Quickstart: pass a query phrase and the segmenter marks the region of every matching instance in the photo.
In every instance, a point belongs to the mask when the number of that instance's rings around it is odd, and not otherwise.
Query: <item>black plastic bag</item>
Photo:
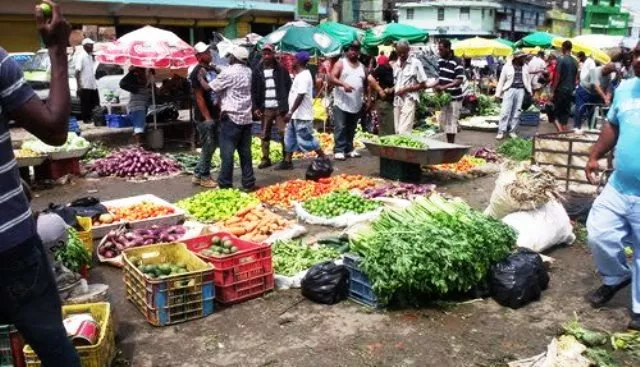
[[[527,111],[532,105],[534,101],[533,97],[529,92],[525,92],[525,94],[522,105],[521,107],[522,111]]]
[[[317,303],[332,305],[344,300],[347,298],[349,291],[349,270],[343,265],[338,265],[329,261],[315,265],[310,269],[302,280],[301,285],[303,296]]]
[[[148,110],[146,118],[146,122],[150,123],[154,121],[154,114],[157,114],[157,122],[164,122],[177,120],[179,116],[179,111],[177,107],[172,103],[166,103],[168,104],[156,105],[155,109],[152,105]]]
[[[492,267],[490,282],[491,295],[495,301],[504,306],[516,309],[540,298],[542,291],[547,289],[549,281],[549,277],[541,258],[538,253],[524,248],[519,248],[516,252]]]
[[[307,180],[312,180],[316,181],[322,178],[330,177],[333,172],[333,168],[330,160],[326,157],[318,157],[312,161],[307,170],[305,176]]]

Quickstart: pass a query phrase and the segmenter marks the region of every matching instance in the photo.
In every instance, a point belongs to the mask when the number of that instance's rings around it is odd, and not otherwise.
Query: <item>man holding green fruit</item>
[[[35,8],[37,29],[49,52],[51,64],[50,98],[44,104],[24,79],[20,66],[10,58],[5,49],[0,48],[0,150],[0,240],[0,324],[14,324],[26,341],[33,347],[44,367],[64,366],[69,367],[80,367],[80,360],[68,337],[62,322],[61,304],[53,274],[42,241],[38,235],[35,221],[22,185],[12,147],[8,121],[12,119],[45,143],[57,146],[63,145],[67,138],[70,109],[70,95],[68,81],[68,65],[66,49],[71,28],[63,16],[60,7],[50,0],[45,0],[43,5]]]

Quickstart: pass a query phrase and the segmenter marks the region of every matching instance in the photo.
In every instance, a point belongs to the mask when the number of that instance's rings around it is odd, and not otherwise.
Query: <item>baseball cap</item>
[[[210,48],[210,46],[202,42],[198,42],[194,47],[196,53],[203,53],[209,50]]]
[[[94,41],[90,38],[86,38],[82,40],[81,44],[82,46],[90,44],[93,45],[94,43]]]
[[[264,50],[276,51],[275,50],[275,48],[273,44],[270,44],[269,43],[265,44],[262,48]]]
[[[308,52],[304,51],[299,51],[301,52],[297,52],[295,56],[297,61],[300,62],[308,62],[310,59],[310,55]]]
[[[240,61],[247,61],[249,56],[247,49],[241,46],[236,46],[231,49],[230,54]]]

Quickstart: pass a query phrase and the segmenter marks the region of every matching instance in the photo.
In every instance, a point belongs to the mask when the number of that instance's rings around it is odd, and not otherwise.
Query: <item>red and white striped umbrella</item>
[[[146,26],[135,31],[129,33],[121,37],[115,41],[106,45],[106,47],[97,53],[96,58],[101,63],[157,69],[178,69],[187,68],[193,65],[197,64],[194,48],[185,42],[172,32],[160,29],[150,26]]]

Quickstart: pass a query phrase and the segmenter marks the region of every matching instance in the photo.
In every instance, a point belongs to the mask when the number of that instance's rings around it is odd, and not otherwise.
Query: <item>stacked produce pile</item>
[[[380,301],[385,304],[394,296],[407,296],[425,294],[436,297],[452,292],[466,292],[485,278],[493,264],[501,260],[509,254],[516,241],[516,234],[511,228],[499,221],[474,210],[462,201],[447,201],[437,194],[433,194],[428,198],[417,198],[408,209],[384,211],[379,218],[373,221],[369,230],[360,233],[353,238],[352,249],[362,258],[361,267],[368,276]]]
[[[92,142],[89,150],[84,157],[84,161],[90,162],[96,159],[106,158],[112,151],[106,147],[103,143],[99,142]]]
[[[450,171],[456,173],[465,173],[477,167],[485,165],[487,161],[481,158],[477,158],[473,156],[469,155],[464,155],[458,162],[449,164],[442,164],[430,166],[431,169],[438,171]]]
[[[410,148],[417,149],[427,149],[428,147],[427,143],[422,142],[415,138],[409,136],[395,135],[387,136],[380,137],[378,141],[382,145],[398,147]]]
[[[356,189],[363,190],[380,184],[383,181],[381,180],[361,175],[357,175],[342,174],[331,177],[320,179],[318,182],[322,184],[330,185],[330,190],[349,190]]]
[[[306,270],[319,263],[326,261],[334,260],[340,257],[340,253],[334,249],[319,245],[312,246],[304,244],[300,241],[277,241],[272,247],[272,257],[274,270],[276,274],[287,276],[292,276],[302,271]]]
[[[213,236],[211,240],[211,247],[200,250],[199,252],[202,256],[211,257],[219,257],[231,255],[237,253],[239,250],[233,243],[229,238],[223,239],[219,237]]]
[[[514,139],[509,139],[504,142],[498,147],[497,151],[502,155],[510,159],[518,161],[530,160],[533,152],[533,143],[531,140],[520,138],[519,137]]]
[[[233,216],[216,224],[220,230],[226,232],[233,234],[243,240],[259,243],[266,241],[273,233],[283,230],[295,224],[295,222],[287,220],[265,208],[256,205],[256,207],[244,209],[240,211]]]
[[[110,231],[101,242],[97,249],[99,255],[107,259],[111,259],[120,255],[125,249],[147,245],[162,243],[169,243],[174,242],[183,237],[186,232],[186,228],[180,225],[159,227],[154,225],[148,229],[137,229],[130,231],[124,228]]]
[[[72,151],[84,149],[90,147],[90,143],[85,139],[81,137],[74,133],[68,133],[67,140],[63,145],[59,146],[51,146],[39,140],[30,140],[23,143],[22,148],[38,153],[45,154],[49,153],[62,152]]]
[[[436,186],[431,184],[422,184],[424,185],[405,183],[393,183],[381,186],[364,190],[363,194],[365,198],[373,198],[386,197],[391,198],[412,199],[421,196],[427,196],[435,190]]]
[[[110,214],[102,214],[94,221],[93,225],[98,226],[121,222],[135,221],[140,220],[169,215],[174,213],[175,209],[171,207],[150,202],[141,202],[132,205],[120,207],[106,207]]]
[[[381,205],[379,202],[370,200],[348,192],[340,190],[341,191],[335,191],[330,194],[308,200],[303,203],[302,207],[309,213],[316,216],[326,218],[333,218],[348,213],[362,214],[376,210]]]
[[[190,153],[176,153],[172,154],[168,154],[169,158],[177,162],[181,165],[183,172],[190,174],[194,174],[193,173],[199,160],[199,155]],[[215,167],[213,160],[212,162],[212,167]]]
[[[146,277],[151,279],[162,278],[177,275],[184,274],[188,272],[187,265],[179,263],[164,262],[157,264],[145,264],[139,259],[135,257],[130,258],[131,263],[143,273]]]
[[[477,115],[482,116],[495,116],[500,115],[501,109],[500,104],[496,101],[494,97],[491,97],[484,94],[479,94],[477,99],[478,101],[477,111]]]
[[[331,186],[314,181],[297,179],[287,181],[260,189],[256,193],[256,197],[265,204],[286,208],[290,208],[294,202],[301,202],[327,193],[331,191]]]
[[[202,192],[178,202],[177,206],[187,211],[190,216],[201,222],[210,223],[227,219],[239,212],[242,209],[259,204],[259,200],[253,195],[244,193],[236,189],[215,189]]]
[[[134,178],[147,178],[155,176],[165,176],[179,173],[182,169],[179,163],[164,156],[158,153],[151,152],[138,147],[132,147],[119,150],[104,158],[95,160],[88,168],[91,171],[95,172],[100,176],[112,176]]]

